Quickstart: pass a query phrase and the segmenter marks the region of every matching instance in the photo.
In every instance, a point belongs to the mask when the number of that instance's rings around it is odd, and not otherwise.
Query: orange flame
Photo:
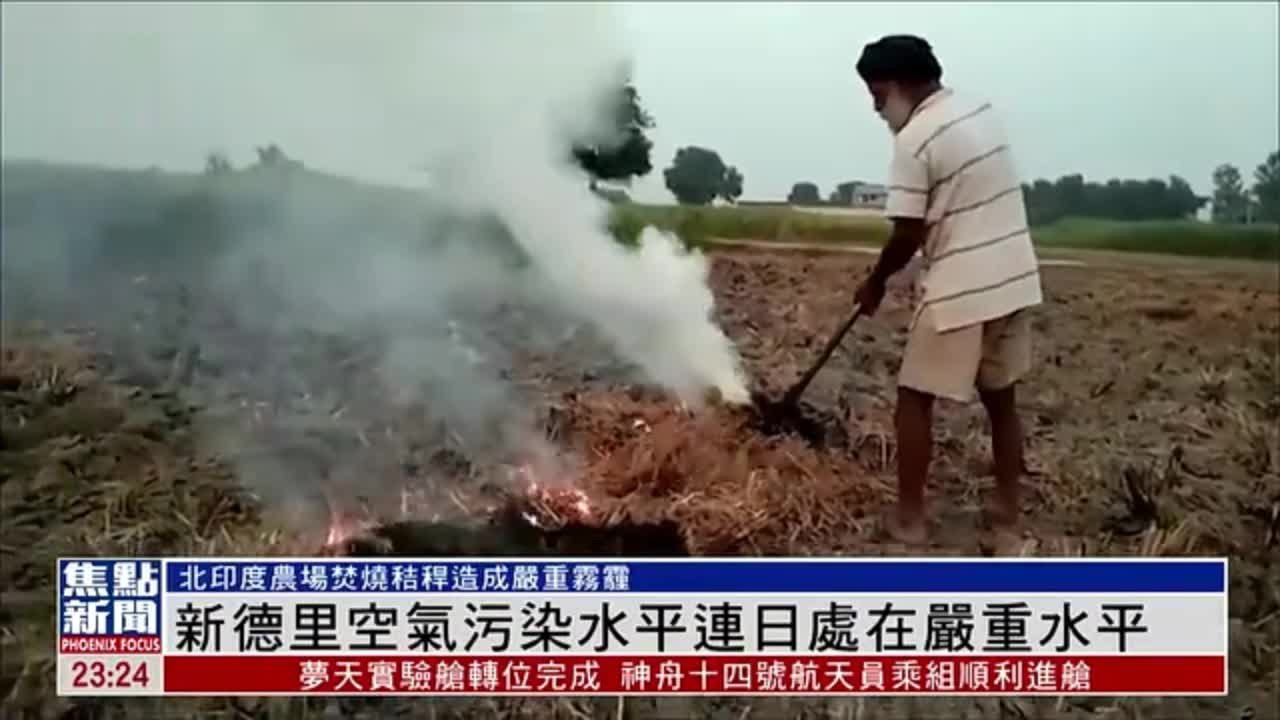
[[[562,521],[586,524],[591,523],[598,512],[585,492],[564,482],[544,480],[531,462],[511,467],[513,483],[533,505],[542,509]],[[344,509],[331,492],[324,492],[329,511],[329,521],[322,553],[327,554],[341,554],[352,540],[368,535],[379,523],[370,511],[354,512]],[[422,490],[416,490],[407,484],[399,492],[398,504],[399,518],[403,520],[420,516],[430,504]],[[525,517],[536,526],[541,524],[535,512],[526,512]],[[396,511],[387,508],[392,514]]]
[[[569,486],[552,486],[548,483],[539,481],[537,473],[529,463],[516,467],[515,475],[524,485],[526,494],[529,499],[550,508],[566,520],[582,523],[590,520],[594,514],[594,509],[587,495],[579,489]]]
[[[329,510],[330,520],[323,549],[325,553],[334,553],[339,552],[351,541],[365,534],[376,525],[374,519],[365,515],[344,511],[331,495],[326,491],[325,496]]]

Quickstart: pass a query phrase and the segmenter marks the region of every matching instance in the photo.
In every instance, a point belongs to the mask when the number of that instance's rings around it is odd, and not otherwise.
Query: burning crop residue
[[[876,488],[859,480],[865,471],[843,450],[810,444],[801,437],[761,435],[750,410],[724,404],[692,411],[676,398],[630,392],[603,391],[567,394],[548,412],[564,445],[554,449],[544,445],[526,446],[507,464],[492,465],[480,471],[475,484],[461,477],[444,476],[437,492],[429,494],[407,488],[400,491],[399,513],[390,508],[382,520],[348,521],[329,534],[341,553],[372,537],[380,545],[355,551],[408,556],[411,546],[425,555],[444,556],[442,548],[486,548],[512,554],[554,554],[571,545],[582,555],[637,553],[641,555],[720,554],[728,548],[775,540],[768,533],[778,512],[791,512],[804,518],[787,533],[823,533],[848,522],[841,508],[866,506],[876,494]]]
[[[466,496],[453,487],[444,497],[432,498],[423,490],[406,486],[400,491],[399,512],[383,517],[367,509],[351,510],[329,495],[329,525],[321,552],[325,557],[376,554],[410,554],[408,548],[417,548],[423,555],[443,555],[445,547],[455,548],[462,555],[491,554],[477,551],[482,546],[517,554],[544,554],[545,545],[534,541],[544,534],[560,533],[567,528],[600,528],[603,515],[583,490],[545,471],[539,472],[533,463],[525,463],[508,469],[502,476],[505,481],[491,496],[481,490]],[[470,536],[488,534],[489,541]]]
[[[363,536],[369,532],[376,524],[371,518],[362,518],[354,514],[334,511],[331,515],[330,523],[324,546],[325,554],[332,554],[339,548],[343,547],[355,539]]]
[[[593,499],[591,490],[600,484],[591,474],[566,474],[558,463],[529,461],[493,469],[488,483],[464,489],[452,486],[446,495],[429,497],[410,504],[417,509],[381,520],[374,512],[352,512],[331,504],[330,525],[322,552],[325,556],[456,557],[616,556],[675,557],[689,555],[681,528],[675,520],[660,516],[646,519],[623,512],[605,498]],[[419,494],[407,489],[401,493],[403,511],[405,497]]]
[[[592,524],[594,519],[592,506],[583,491],[573,488],[557,488],[545,487],[534,484],[528,487],[527,493],[534,504],[567,523]]]
[[[380,523],[372,513],[355,511],[343,508],[332,496],[325,496],[328,507],[328,528],[320,552],[321,556],[334,556],[346,554],[343,550],[359,539],[368,536]]]
[[[584,491],[563,481],[547,480],[531,464],[527,463],[517,467],[513,473],[517,496],[525,501],[529,507],[523,513],[528,522],[536,527],[543,527],[570,524],[597,525],[596,509]]]

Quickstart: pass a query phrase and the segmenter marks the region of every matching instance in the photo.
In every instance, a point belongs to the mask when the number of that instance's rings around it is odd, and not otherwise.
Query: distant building
[[[851,204],[856,207],[884,209],[887,201],[887,189],[883,184],[859,183],[853,191]]]
[[[852,181],[839,184],[831,196],[829,201],[833,204],[865,209],[884,209],[887,199],[887,189],[884,185],[857,181]]]

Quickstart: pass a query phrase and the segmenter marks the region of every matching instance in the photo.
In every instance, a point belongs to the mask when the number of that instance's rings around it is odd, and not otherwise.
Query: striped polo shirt
[[[939,332],[990,320],[1042,302],[1038,263],[1031,241],[1021,185],[1005,133],[990,102],[964,99],[949,89],[941,89],[921,102],[895,138],[885,214],[891,218],[924,218],[928,228],[924,251],[923,293],[915,317],[927,312]]]

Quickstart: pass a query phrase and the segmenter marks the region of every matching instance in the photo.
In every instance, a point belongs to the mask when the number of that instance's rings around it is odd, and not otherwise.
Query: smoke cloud
[[[366,97],[365,107],[384,109],[422,131],[429,167],[437,168],[436,189],[453,203],[495,210],[549,279],[564,309],[601,329],[623,355],[639,364],[653,380],[680,394],[688,402],[698,402],[702,391],[714,386],[730,401],[745,402],[747,394],[729,341],[710,319],[712,304],[703,258],[683,253],[675,239],[653,230],[643,233],[641,252],[630,255],[606,235],[607,205],[588,190],[580,171],[570,165],[566,149],[572,140],[608,134],[605,98],[616,89],[626,57],[607,5],[474,4],[470,5],[398,5],[369,9],[327,5],[316,33],[294,38],[299,56],[340,66]],[[346,52],[342,37],[363,33],[380,38],[379,52]],[[283,29],[300,10],[282,4],[271,9],[270,27]]]
[[[421,420],[446,428],[473,459],[564,457],[541,439],[529,397],[507,379],[527,352],[589,354],[581,362],[608,362],[609,351],[564,341],[573,335],[598,335],[613,352],[692,405],[712,386],[730,401],[746,401],[745,384],[732,346],[712,321],[706,261],[655,229],[645,229],[639,250],[627,251],[607,236],[607,204],[592,193],[567,152],[572,139],[607,136],[605,100],[617,87],[627,54],[607,4],[213,4],[189,6],[82,6],[71,12],[51,5],[41,21],[69,44],[77,26],[111,37],[92,46],[137,77],[140,91],[125,110],[182,123],[181,107],[193,108],[190,122],[208,132],[207,149],[274,142],[309,166],[373,182],[417,186],[414,192],[385,189],[372,201],[335,176],[296,183],[287,175],[240,173],[217,183],[212,204],[185,207],[219,242],[185,236],[168,278],[195,292],[198,336],[202,367],[243,397],[241,404],[302,402],[327,415],[329,426],[348,418],[364,427],[384,418],[387,402],[402,410],[425,406]],[[91,204],[78,213],[43,213],[26,225],[5,218],[6,277],[19,275],[21,287],[48,295],[60,287],[80,317],[123,338],[159,333],[162,322],[103,316],[102,303],[84,299],[89,230],[113,221],[110,209]],[[208,434],[227,448],[239,448],[243,478],[260,489],[284,493],[314,478],[323,462],[299,459],[315,452],[262,435],[221,429]],[[347,345],[337,357],[374,357],[380,389],[321,350],[323,336]],[[182,84],[186,63],[224,63],[229,80],[216,88]],[[202,41],[184,46],[163,41],[167,24],[199,23]],[[249,45],[262,66],[242,66]],[[67,253],[60,267],[48,256],[53,246]],[[153,261],[142,283],[161,283]],[[221,324],[238,329],[226,338],[209,329]],[[38,24],[34,8],[25,9],[29,32]]]

